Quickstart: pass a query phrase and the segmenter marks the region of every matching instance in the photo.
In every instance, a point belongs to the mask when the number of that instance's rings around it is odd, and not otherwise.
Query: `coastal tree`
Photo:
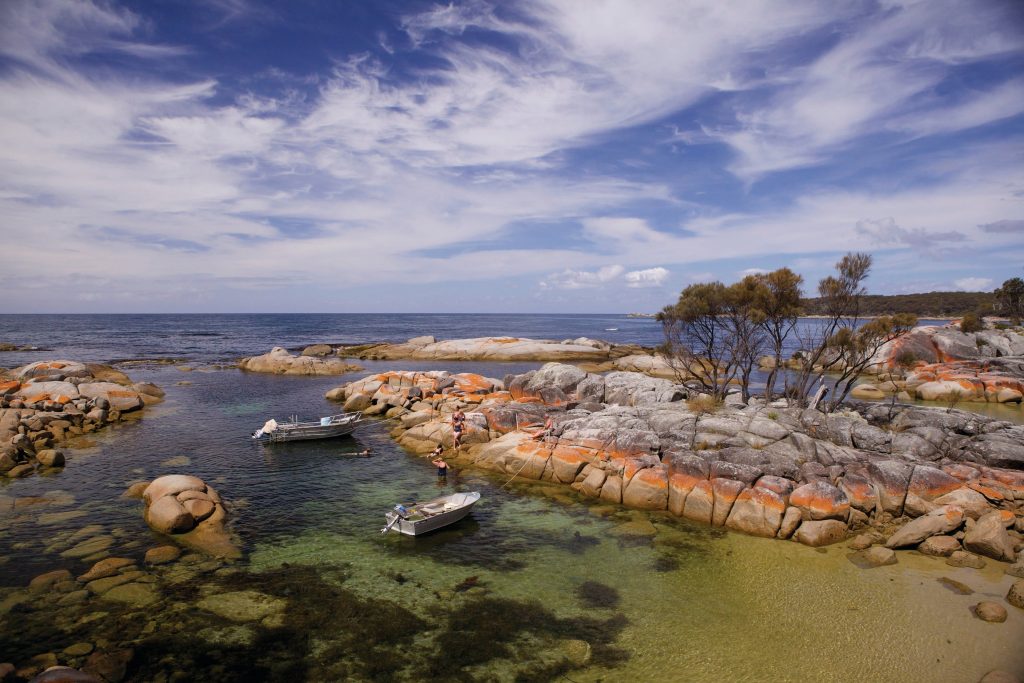
[[[723,400],[728,387],[734,380],[738,381],[744,400],[748,399],[750,381],[758,358],[763,352],[766,336],[762,327],[763,317],[757,303],[765,296],[762,284],[752,277],[727,287],[720,282],[694,284],[683,290],[676,304],[666,307],[659,315],[666,341],[662,348],[663,354],[674,370],[679,381],[698,387],[717,401]]]
[[[757,277],[749,276],[726,288],[726,317],[729,346],[729,357],[735,368],[743,402],[746,403],[750,397],[750,383],[753,375],[753,371],[765,349],[768,338],[767,332],[764,326],[765,314],[762,305],[769,296],[765,286]]]
[[[766,381],[765,396],[766,401],[771,401],[774,397],[774,387],[779,373],[783,365],[783,349],[787,339],[796,327],[801,308],[803,277],[784,267],[768,273],[753,276],[761,285],[757,303],[762,315],[761,326],[767,336],[767,340],[774,358],[774,363]]]
[[[724,395],[724,386],[728,380],[726,362],[728,358],[725,327],[722,320],[725,310],[725,286],[719,282],[693,284],[684,289],[676,303],[663,309],[658,317],[662,324],[666,342],[661,351],[674,370],[678,381],[682,383],[697,383],[703,391],[717,399]]]
[[[818,284],[819,306],[822,316],[817,325],[809,326],[800,337],[801,348],[799,369],[787,390],[788,395],[801,405],[807,406],[816,382],[823,382],[825,373],[838,367],[843,360],[842,347],[853,344],[853,332],[859,326],[861,301],[866,294],[864,283],[870,271],[872,260],[871,254],[850,252],[845,255],[836,264],[836,275],[823,278]],[[849,330],[841,335],[840,330]],[[833,401],[832,406],[839,405]]]
[[[995,296],[1000,308],[1000,312],[1010,318],[1012,325],[1020,325],[1022,317],[1024,317],[1024,280],[1018,277],[1006,280],[995,292]]]

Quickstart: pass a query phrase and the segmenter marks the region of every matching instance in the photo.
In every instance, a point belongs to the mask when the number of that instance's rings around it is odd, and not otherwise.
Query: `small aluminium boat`
[[[439,497],[426,502],[409,505],[396,505],[393,510],[385,513],[386,525],[380,532],[396,531],[405,535],[418,536],[457,522],[467,516],[473,506],[480,498],[480,492],[460,492]]]
[[[273,419],[269,420],[258,430],[252,434],[252,438],[262,443],[271,443],[291,441],[325,439],[339,437],[350,434],[358,427],[363,415],[362,413],[344,413],[321,418],[317,421],[299,422],[294,416],[290,422],[279,423]]]

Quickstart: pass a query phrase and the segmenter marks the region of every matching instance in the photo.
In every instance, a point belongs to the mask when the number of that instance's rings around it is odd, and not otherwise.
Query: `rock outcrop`
[[[37,362],[0,374],[0,475],[15,478],[25,476],[39,469],[59,468],[65,466],[66,452],[53,447],[77,436],[92,432],[148,405],[163,400],[163,391],[149,383],[133,384],[128,376],[108,366],[65,360]]]
[[[509,337],[488,337],[439,341],[430,336],[422,336],[397,344],[372,344],[338,348],[336,352],[340,355],[365,359],[388,360],[423,360],[554,361],[584,361],[599,362],[642,353],[642,348],[634,345],[614,345],[607,342],[587,338],[567,339],[562,341]]]
[[[155,531],[169,535],[176,541],[212,556],[233,559],[240,557],[241,553],[225,525],[227,516],[223,502],[215,490],[197,477],[186,475],[165,475],[152,481],[144,491],[142,497],[146,505],[144,516],[148,525]]]
[[[987,359],[1015,356],[1024,356],[1024,334],[1015,329],[986,329],[971,333],[962,333],[958,322],[939,326],[920,326],[884,346],[876,356],[877,362],[891,367],[910,359],[930,364],[964,360]]]
[[[281,347],[274,347],[271,351],[263,355],[245,358],[239,361],[238,365],[240,369],[251,372],[275,374],[302,375],[340,375],[360,370],[360,366],[352,365],[337,357],[321,357],[317,355],[292,355],[285,349]]]
[[[1020,405],[1024,399],[1024,334],[1016,330],[1002,330],[988,329],[973,333],[963,333],[955,323],[950,325],[918,327],[883,347],[875,357],[875,378],[857,386],[852,393],[854,398],[877,399],[897,395],[903,398],[950,403],[969,401]]]
[[[392,434],[410,451],[426,454],[438,444],[452,444],[448,415],[459,407],[468,412],[462,448],[453,458],[515,477],[565,484],[589,497],[643,509],[665,510],[691,520],[761,536],[795,539],[810,545],[838,542],[852,529],[868,523],[882,527],[918,518],[889,547],[913,547],[937,535],[957,533],[966,518],[975,519],[999,509],[1014,523],[1024,497],[1024,427],[964,412],[897,406],[890,421],[888,405],[858,404],[857,409],[831,414],[773,406],[728,404],[710,410],[690,400],[685,386],[635,373],[615,372],[600,377],[569,365],[550,363],[538,370],[497,380],[467,373],[427,372],[389,372],[369,376],[330,392],[350,410],[402,418]],[[995,559],[1009,560],[1003,545],[997,552],[980,542],[973,547]],[[541,429],[548,416],[555,426],[548,432]]]

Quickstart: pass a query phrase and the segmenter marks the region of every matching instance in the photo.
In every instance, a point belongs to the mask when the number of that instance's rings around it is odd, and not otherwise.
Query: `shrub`
[[[894,361],[897,366],[906,369],[908,369],[916,365],[919,361],[915,353],[909,350],[903,350],[898,353],[895,358]]]
[[[722,402],[715,400],[715,398],[707,394],[700,394],[692,398],[686,399],[686,405],[691,412],[699,414],[710,413],[716,412],[721,406]]]
[[[985,328],[983,322],[976,313],[971,312],[964,315],[960,323],[960,330],[964,333],[974,333],[980,331]]]

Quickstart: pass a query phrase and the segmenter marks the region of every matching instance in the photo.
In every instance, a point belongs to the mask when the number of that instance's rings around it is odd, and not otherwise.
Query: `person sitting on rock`
[[[544,426],[533,434],[533,439],[540,441],[553,434],[553,421],[550,415],[546,417],[546,420]]]

